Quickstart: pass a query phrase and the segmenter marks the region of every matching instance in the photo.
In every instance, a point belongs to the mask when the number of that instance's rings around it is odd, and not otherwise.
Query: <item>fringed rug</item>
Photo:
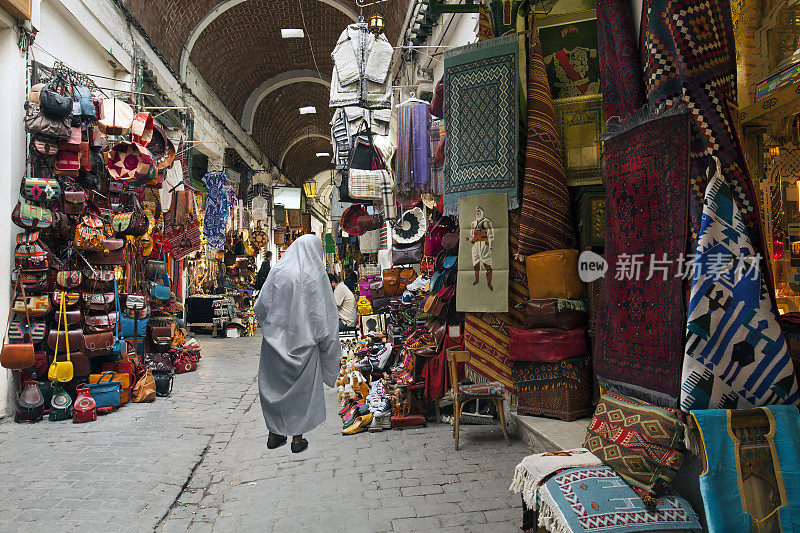
[[[742,409],[774,404],[797,404],[798,389],[790,354],[763,281],[750,239],[731,191],[718,169],[707,186],[701,231],[696,252],[694,276],[689,301],[685,356],[683,365],[681,395],[681,408],[686,411],[700,409]]]
[[[708,183],[707,168],[713,167],[712,156],[718,157],[722,165],[722,173],[729,184],[748,230],[755,251],[765,257],[765,244],[757,199],[742,153],[735,121],[738,116],[735,47],[730,1],[725,0],[646,0],[643,6],[641,52],[648,101],[652,107],[667,108],[682,102],[690,109],[692,118],[690,215],[691,251],[695,248],[700,231],[704,196]],[[767,272],[769,286],[772,293],[771,272],[765,260],[762,264],[762,272]]]
[[[641,108],[645,103],[645,91],[640,63],[639,50],[636,43],[630,4],[629,0],[604,0],[597,3],[598,39],[598,49],[600,68],[600,80],[606,119],[614,117],[624,118]]]
[[[685,323],[683,281],[677,274],[676,262],[686,247],[689,152],[689,117],[685,108],[675,108],[658,116],[649,115],[646,109],[624,124],[617,123],[604,134],[606,155],[606,232],[605,255],[610,267],[604,279],[598,317],[595,368],[597,375],[608,380],[618,392],[638,397],[656,405],[676,407],[679,393]],[[651,258],[668,262],[656,264],[664,270],[655,270],[649,280]]]
[[[508,197],[508,209],[519,207],[518,192],[519,101],[518,40],[516,34],[464,46],[445,52],[444,95],[444,115],[446,130],[444,173],[445,177],[444,213],[450,215],[458,214],[458,198],[489,193],[506,193]]]
[[[519,240],[519,255],[524,256],[549,250],[575,247],[575,238],[570,209],[570,201],[562,159],[562,152],[548,80],[542,55],[540,39],[532,15],[531,22],[527,100],[528,120],[527,142]]]

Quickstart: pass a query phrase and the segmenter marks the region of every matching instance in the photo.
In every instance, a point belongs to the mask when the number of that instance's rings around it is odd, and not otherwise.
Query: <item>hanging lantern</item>
[[[303,185],[303,187],[306,197],[311,198],[315,197],[316,193],[316,184],[315,180],[307,180]]]
[[[775,157],[779,156],[780,154],[780,146],[770,146],[769,149],[769,155]]]
[[[381,14],[377,14],[370,17],[369,22],[369,31],[377,35],[384,31],[384,18]]]

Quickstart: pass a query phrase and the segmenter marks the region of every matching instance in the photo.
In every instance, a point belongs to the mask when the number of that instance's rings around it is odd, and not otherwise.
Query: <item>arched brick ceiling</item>
[[[284,159],[283,166],[287,173],[298,186],[307,179],[313,178],[323,171],[333,168],[330,157],[316,157],[316,152],[331,152],[331,146],[329,140],[311,137],[310,139],[303,139],[298,142],[289,150]]]
[[[309,132],[330,135],[330,128],[329,124],[334,111],[328,107],[329,93],[325,86],[308,82],[294,84],[273,91],[259,105],[253,125],[253,137],[271,159],[277,163],[285,150],[293,140]],[[300,115],[299,108],[304,106],[314,106],[317,110],[316,114]]]

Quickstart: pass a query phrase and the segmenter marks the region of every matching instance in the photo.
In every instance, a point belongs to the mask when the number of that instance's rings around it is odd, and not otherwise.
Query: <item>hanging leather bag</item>
[[[80,190],[70,190],[64,191],[62,210],[66,215],[84,215],[86,211],[86,192],[81,188]]]
[[[16,238],[15,259],[15,266],[19,271],[26,272],[44,272],[48,271],[52,263],[52,253],[40,238],[40,232],[36,232],[24,233],[18,234]]]
[[[0,365],[5,368],[16,370],[28,368],[35,364],[35,351],[29,333],[25,343],[15,344],[6,343],[8,329],[11,323],[12,311],[10,308],[7,324],[6,332],[3,339],[3,345],[0,351]],[[26,299],[24,286],[18,280],[14,287],[15,294],[21,289],[23,298]],[[26,316],[29,331],[31,326],[30,318],[27,314],[27,307],[26,309]]]
[[[51,204],[57,201],[61,193],[61,188],[59,183],[55,178],[43,175],[38,177],[33,177],[27,174],[22,180],[20,190],[21,195],[27,200],[33,202],[38,202],[46,204]]]
[[[148,232],[149,226],[149,221],[137,197],[133,194],[129,200],[123,211],[114,215],[112,222],[112,228],[116,236],[141,236]]]
[[[66,313],[65,301],[63,295],[60,300],[59,319],[57,329],[57,333],[60,328],[63,321],[65,335],[64,337],[66,345],[65,361],[58,361],[58,336],[56,336],[55,353],[53,360],[48,370],[48,379],[52,382],[57,382],[64,383],[72,380],[74,373],[74,369],[73,364],[70,359],[69,344],[69,338],[67,334]]]
[[[103,251],[103,243],[106,237],[105,231],[102,221],[97,217],[85,214],[75,228],[75,234],[72,243],[73,247],[79,250],[88,251]]]
[[[102,249],[97,251],[91,252],[87,254],[87,258],[92,264],[99,265],[122,265],[124,262],[124,252],[125,240],[117,238],[105,238],[102,245]]]
[[[382,272],[384,292],[387,297],[397,297],[402,294],[400,276],[401,268],[389,268],[391,269],[386,269]]]
[[[49,209],[39,206],[35,206],[24,201],[19,201],[14,209],[12,213],[12,222],[18,226],[26,230],[46,229],[50,228],[53,223],[53,214]]]
[[[57,382],[52,382],[52,392],[50,406],[50,412],[48,416],[48,421],[58,421],[67,420],[72,417],[72,399],[66,391],[65,391],[61,382],[55,381]]]
[[[45,85],[41,91],[39,97],[39,105],[42,113],[52,118],[56,118],[71,117],[73,108],[73,99],[69,96],[62,95],[59,88],[65,81],[59,77],[56,77]]]
[[[392,265],[400,265],[417,264],[421,263],[423,255],[423,241],[410,244],[393,244],[392,251]]]
[[[57,117],[51,117],[42,112],[35,106],[30,106],[24,120],[25,128],[27,132],[40,137],[51,139],[55,142],[67,140],[71,137],[71,116]]]
[[[115,273],[113,269],[92,268],[87,266],[83,271],[81,288],[88,293],[103,293],[111,290],[115,279]]]
[[[565,330],[571,330],[587,326],[588,317],[584,301],[578,300],[568,300],[546,299],[544,300],[529,300],[518,305],[522,311],[524,327],[528,329],[539,328],[555,328]]]

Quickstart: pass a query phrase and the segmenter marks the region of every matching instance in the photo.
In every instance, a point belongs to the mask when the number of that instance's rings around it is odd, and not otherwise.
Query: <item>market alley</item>
[[[270,452],[266,448],[266,433],[258,400],[256,377],[260,336],[240,339],[216,339],[200,335],[203,356],[196,372],[177,375],[173,394],[152,404],[128,404],[94,424],[52,423],[16,424],[8,417],[0,422],[0,471],[14,473],[0,491],[0,531],[50,530],[55,531],[296,531],[471,531],[514,532],[521,518],[519,497],[507,491],[516,464],[531,451],[517,439],[507,448],[498,426],[468,426],[462,429],[460,451],[454,451],[450,424],[431,424],[424,429],[342,436],[334,393],[327,390],[327,422],[307,435],[311,445],[305,453],[293,456],[286,446]]]

